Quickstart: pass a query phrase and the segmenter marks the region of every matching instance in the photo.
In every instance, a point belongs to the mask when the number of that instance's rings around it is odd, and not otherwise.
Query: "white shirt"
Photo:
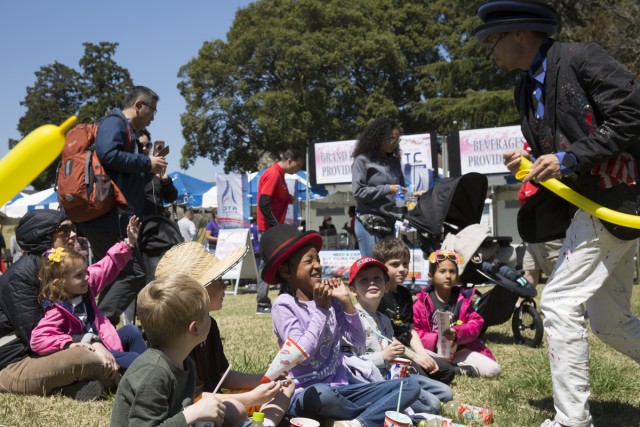
[[[178,223],[179,229],[183,238],[185,242],[189,242],[194,240],[196,235],[196,228],[194,222],[185,217],[183,217]]]

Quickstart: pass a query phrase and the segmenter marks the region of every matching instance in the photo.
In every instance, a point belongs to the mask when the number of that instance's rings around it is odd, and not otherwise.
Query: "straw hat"
[[[248,252],[247,246],[241,246],[232,250],[224,258],[220,259],[206,250],[201,243],[195,242],[187,242],[178,244],[165,253],[159,262],[155,274],[155,278],[158,279],[177,273],[184,273],[190,276],[199,282],[205,287],[221,277],[239,263]]]

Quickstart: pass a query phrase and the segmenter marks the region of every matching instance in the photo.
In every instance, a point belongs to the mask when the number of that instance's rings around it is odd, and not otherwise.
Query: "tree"
[[[57,62],[40,68],[35,74],[36,80],[33,86],[27,88],[27,95],[20,105],[28,109],[19,120],[17,128],[23,138],[39,126],[49,123],[60,124],[71,115],[78,115],[80,121],[93,121],[103,116],[108,107],[119,105],[127,92],[133,85],[128,70],[118,66],[112,59],[118,44],[102,42],[98,45],[84,42],[85,52],[79,63],[83,70],[82,74],[75,70]],[[51,187],[55,181],[56,168],[59,161],[54,161],[41,175],[32,182],[35,189],[40,190]],[[10,150],[20,141],[9,139],[8,143]]]
[[[226,172],[252,170],[265,153],[275,155],[290,146],[301,148],[312,142],[356,138],[359,129],[376,116],[387,116],[397,120],[407,134],[435,130],[442,134],[457,129],[510,125],[519,122],[512,91],[519,73],[503,74],[486,56],[485,47],[474,39],[474,29],[481,23],[475,14],[482,1],[436,0],[421,3],[410,0],[262,0],[238,11],[226,42],[217,40],[204,43],[197,57],[181,68],[179,88],[188,108],[181,118],[186,143],[182,150],[181,166],[185,168],[200,156],[209,158],[213,163],[225,163]],[[597,31],[603,38],[603,45],[616,57],[631,66],[637,66],[639,47],[632,23],[638,22],[638,5],[632,0],[597,2],[552,0],[561,15],[561,39],[584,37],[604,22],[608,31]],[[617,25],[624,29],[624,38],[612,37]],[[624,45],[631,39],[633,50]]]

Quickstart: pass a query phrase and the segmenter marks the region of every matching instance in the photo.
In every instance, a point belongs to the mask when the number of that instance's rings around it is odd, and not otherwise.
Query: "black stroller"
[[[536,347],[542,342],[543,328],[541,316],[533,299],[537,294],[535,287],[507,264],[514,250],[510,245],[511,237],[491,237],[488,227],[479,224],[482,216],[488,184],[487,179],[483,174],[471,173],[456,178],[443,178],[430,190],[419,198],[416,207],[405,215],[404,219],[417,230],[422,251],[427,254],[441,247],[454,250],[462,255],[465,261],[460,267],[460,281],[468,286],[484,283],[496,284],[493,289],[483,293],[476,291],[480,296],[475,303],[476,310],[485,320],[484,332],[488,327],[505,323],[508,319],[512,318],[512,329],[516,342]],[[523,301],[516,307],[519,298]]]

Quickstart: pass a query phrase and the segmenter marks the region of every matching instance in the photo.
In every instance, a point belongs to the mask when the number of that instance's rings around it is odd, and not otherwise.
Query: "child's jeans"
[[[146,344],[140,331],[135,325],[126,325],[117,330],[117,331],[123,346],[124,351],[110,350],[122,372],[126,370],[140,354],[144,352],[147,348]]]
[[[307,387],[292,398],[289,408],[289,412],[297,416],[315,418],[320,417],[338,420],[347,420],[356,419],[365,427],[379,427],[383,425],[386,411],[395,411],[398,404],[400,382],[403,382],[400,408],[401,412],[415,402],[421,391],[420,385],[411,377],[402,379],[361,384],[355,384],[333,387],[327,384],[318,383]]]
[[[410,406],[413,411],[417,413],[425,413],[436,414],[440,412],[441,402],[446,402],[452,400],[453,396],[453,392],[449,386],[439,381],[421,375],[413,374],[409,376],[416,381],[420,385],[421,389],[418,399]]]

